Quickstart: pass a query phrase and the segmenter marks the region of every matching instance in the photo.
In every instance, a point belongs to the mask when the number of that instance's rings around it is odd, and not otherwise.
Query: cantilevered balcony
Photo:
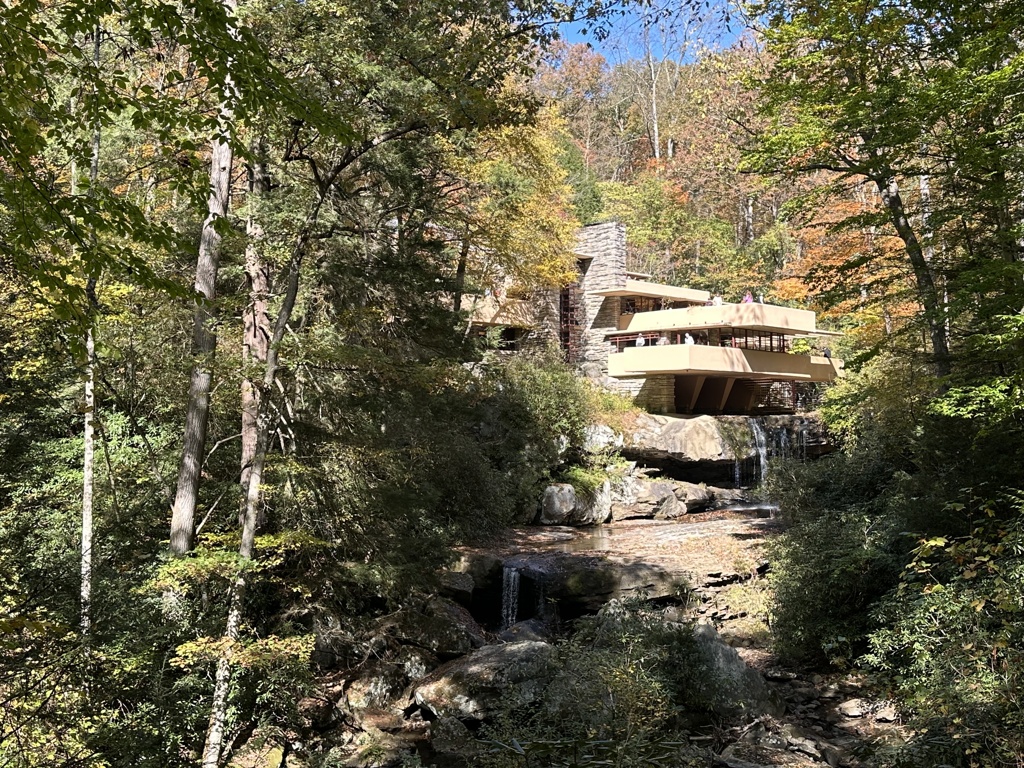
[[[702,304],[710,299],[710,293],[706,291],[671,286],[628,277],[620,284],[621,287],[592,291],[592,295],[610,297],[626,297],[631,296],[664,299],[675,301],[690,302]],[[628,274],[638,275],[638,273],[626,273]]]
[[[632,333],[643,333],[673,330],[697,330],[713,328],[733,328],[791,335],[806,335],[811,334],[832,335],[815,329],[815,312],[761,303],[742,303],[714,306],[702,306],[663,310],[619,316],[619,330]]]
[[[787,380],[813,382],[831,382],[838,376],[842,366],[841,361],[821,356],[811,356],[728,347],[691,344],[671,344],[662,346],[626,347],[622,352],[610,354],[608,374],[616,378],[670,374],[708,376],[734,378]]]

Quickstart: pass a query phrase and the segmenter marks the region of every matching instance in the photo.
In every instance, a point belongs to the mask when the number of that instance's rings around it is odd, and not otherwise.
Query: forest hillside
[[[802,673],[855,673],[898,707],[908,739],[869,757],[875,765],[1021,766],[1024,762],[1024,381],[1024,67],[1021,0],[768,0],[736,8],[699,3],[627,5],[493,1],[349,2],[19,0],[0,5],[0,586],[0,766],[242,766],[258,746],[283,766],[444,764],[440,754],[352,748],[338,736],[373,725],[323,697],[350,670],[366,671],[366,701],[391,684],[382,668],[427,680],[423,658],[446,662],[480,645],[472,633],[427,642],[435,596],[456,593],[466,551],[509,541],[508,527],[530,522],[552,482],[592,499],[624,457],[593,435],[625,433],[643,415],[566,364],[556,343],[509,356],[498,333],[473,329],[473,297],[553,295],[576,279],[576,237],[581,225],[617,221],[626,225],[629,268],[663,283],[816,311],[847,374],[826,392],[817,415],[836,450],[816,461],[774,460],[761,491],[780,509],[763,612],[775,656]],[[693,726],[741,722],[749,712],[729,706],[690,616],[638,594],[561,628],[557,643],[536,639],[493,668],[529,680],[543,666],[549,686],[518,708],[504,699],[449,756],[454,765],[721,765]],[[470,717],[445,721],[465,739]],[[388,717],[425,717],[421,704]],[[824,352],[820,339],[792,352]]]

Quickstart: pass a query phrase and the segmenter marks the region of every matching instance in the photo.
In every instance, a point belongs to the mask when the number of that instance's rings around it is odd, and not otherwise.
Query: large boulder
[[[626,445],[629,449],[643,451],[651,455],[659,455],[680,461],[699,462],[730,462],[752,456],[755,448],[750,437],[746,417],[719,417],[703,415],[685,417],[644,414],[637,418],[632,432],[627,436]]]
[[[463,655],[487,643],[486,634],[467,609],[445,598],[434,598],[419,606],[414,606],[401,610],[383,625],[389,635],[403,644],[411,645],[427,650],[441,658],[450,658]]]
[[[578,496],[577,505],[570,523],[574,525],[597,525],[607,522],[611,516],[611,485],[607,479],[599,486],[592,495]]]
[[[711,507],[719,496],[719,489],[704,485],[668,479],[649,480],[641,477],[629,475],[616,482],[612,496],[611,512],[613,521],[640,518],[675,519],[689,513],[703,511]]]
[[[685,589],[688,581],[687,575],[659,562],[646,562],[632,558],[574,552],[548,551],[517,555],[505,561],[507,567],[514,568],[519,574],[520,607],[519,618],[525,619],[531,616],[522,609],[543,603],[545,611],[555,611],[560,618],[566,620],[597,611],[611,599],[642,595],[651,599],[675,596]]]
[[[774,700],[760,673],[746,664],[735,649],[727,644],[710,623],[700,623],[695,628],[694,635],[708,666],[708,687],[704,694],[706,705],[713,711],[727,716],[745,715],[749,717],[768,715],[778,716],[782,714],[782,706]]]
[[[563,525],[567,523],[576,507],[577,501],[575,489],[570,483],[556,483],[546,487],[543,494],[538,522],[545,525]]]
[[[572,485],[565,483],[550,484],[544,491],[538,522],[545,525],[566,525],[581,526],[602,524],[611,518],[612,499],[610,482],[606,479],[593,494],[580,494]]]
[[[603,423],[589,426],[584,430],[584,450],[591,453],[597,453],[608,450],[621,448],[624,442],[624,436]]]
[[[756,446],[746,417],[684,416],[671,416],[644,414],[636,419],[634,428],[626,437],[623,454],[646,465],[659,468],[674,477],[696,482],[727,482],[733,480],[737,465],[756,460]]]
[[[680,481],[675,481],[674,486],[674,493],[686,513],[699,512],[709,508],[722,497],[722,489],[710,487],[702,483],[698,484]]]
[[[631,476],[627,476],[617,483],[611,507],[612,519],[616,521],[634,518],[660,518],[665,519],[677,517],[682,513],[676,497],[673,481],[652,481]]]
[[[503,709],[525,705],[538,701],[554,672],[554,648],[545,642],[525,641],[483,647],[472,653],[443,665],[414,686],[410,695],[417,705],[429,711],[435,718],[454,717],[464,721],[481,721],[495,716]]]
[[[633,428],[624,436],[622,454],[647,466],[661,469],[674,478],[696,482],[733,483],[737,477],[754,483],[764,471],[763,459],[779,456],[804,459],[813,458],[834,450],[819,419],[813,415],[787,416],[713,416],[709,415],[677,416],[642,414],[635,419]]]

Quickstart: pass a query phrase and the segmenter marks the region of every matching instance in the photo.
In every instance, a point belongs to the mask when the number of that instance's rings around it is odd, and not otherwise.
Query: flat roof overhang
[[[624,287],[597,291],[588,291],[591,295],[608,296],[637,296],[649,298],[660,298],[703,303],[709,300],[710,292],[660,284],[646,281],[627,278]]]
[[[700,345],[666,345],[662,346],[631,347],[609,356],[609,375],[618,378],[667,374],[715,376],[730,378],[765,378],[796,381],[829,382],[841,375],[843,361],[831,358],[727,347],[715,347]]]
[[[817,329],[815,325],[815,313],[810,311],[757,303],[714,305],[642,312],[630,316],[626,327],[609,333],[609,336],[668,331],[701,330],[716,328],[756,331],[794,336],[801,335],[836,336],[841,334]]]
[[[536,310],[530,302],[524,300],[504,298],[499,300],[492,296],[464,297],[463,307],[470,310],[471,323],[475,325],[496,326],[507,326],[523,328],[533,328],[536,324]]]

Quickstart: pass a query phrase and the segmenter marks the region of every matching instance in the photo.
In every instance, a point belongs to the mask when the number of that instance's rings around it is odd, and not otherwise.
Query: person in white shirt
[[[638,335],[635,345],[638,347],[643,347],[647,343],[643,335]]]
[[[712,298],[712,306],[721,306],[723,302],[721,295],[717,294]]]
[[[687,331],[684,336],[683,343],[687,345],[693,345],[695,342],[693,336]]]

